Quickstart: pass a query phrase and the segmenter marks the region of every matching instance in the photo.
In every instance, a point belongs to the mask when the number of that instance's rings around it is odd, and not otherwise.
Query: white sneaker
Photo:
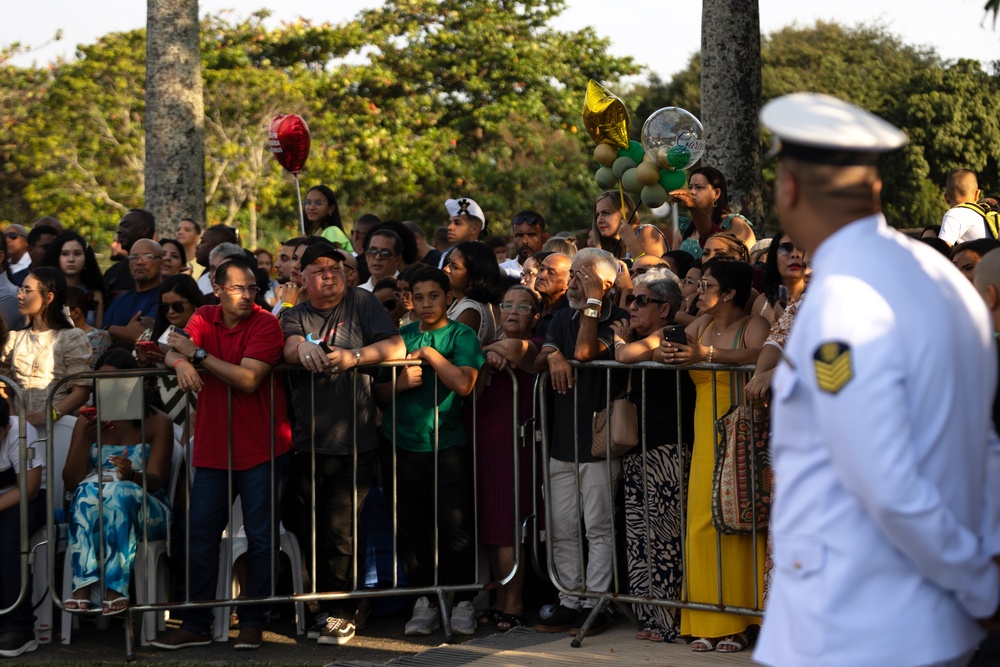
[[[438,609],[430,606],[428,597],[424,596],[417,599],[415,604],[412,618],[405,626],[404,634],[408,636],[425,636],[429,635],[440,628],[440,615]]]
[[[455,605],[452,610],[451,621],[451,628],[453,633],[464,635],[474,635],[476,628],[475,610],[471,602],[467,601],[462,601]]]

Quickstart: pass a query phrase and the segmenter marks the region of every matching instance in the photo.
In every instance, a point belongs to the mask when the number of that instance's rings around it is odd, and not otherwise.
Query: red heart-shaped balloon
[[[295,174],[301,171],[309,155],[310,147],[310,132],[304,120],[299,115],[292,114],[274,116],[269,124],[268,146],[278,162],[288,171]]]

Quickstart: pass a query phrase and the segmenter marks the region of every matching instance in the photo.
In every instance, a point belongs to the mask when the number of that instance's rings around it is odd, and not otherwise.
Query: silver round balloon
[[[683,170],[694,166],[703,155],[705,147],[703,126],[695,116],[686,110],[675,107],[665,107],[651,114],[643,126],[641,133],[641,143],[647,155],[662,169]]]

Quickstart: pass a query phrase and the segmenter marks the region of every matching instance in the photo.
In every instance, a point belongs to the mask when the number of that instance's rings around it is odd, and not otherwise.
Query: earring
[[[713,202],[713,208],[716,208],[718,204],[718,198],[716,198]]]

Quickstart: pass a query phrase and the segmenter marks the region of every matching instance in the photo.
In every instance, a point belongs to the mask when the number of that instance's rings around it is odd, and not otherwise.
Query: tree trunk
[[[734,211],[744,213],[754,224],[758,238],[763,236],[763,212],[760,145],[761,135],[758,116],[761,105],[761,44],[758,0],[704,0],[702,15],[701,85],[702,121],[705,127],[706,147],[704,162],[721,170],[727,178],[729,189],[729,202]]]
[[[158,237],[174,237],[180,219],[190,218],[201,223],[205,219],[204,120],[198,11],[198,0],[147,0],[146,107],[145,207],[156,216]]]

